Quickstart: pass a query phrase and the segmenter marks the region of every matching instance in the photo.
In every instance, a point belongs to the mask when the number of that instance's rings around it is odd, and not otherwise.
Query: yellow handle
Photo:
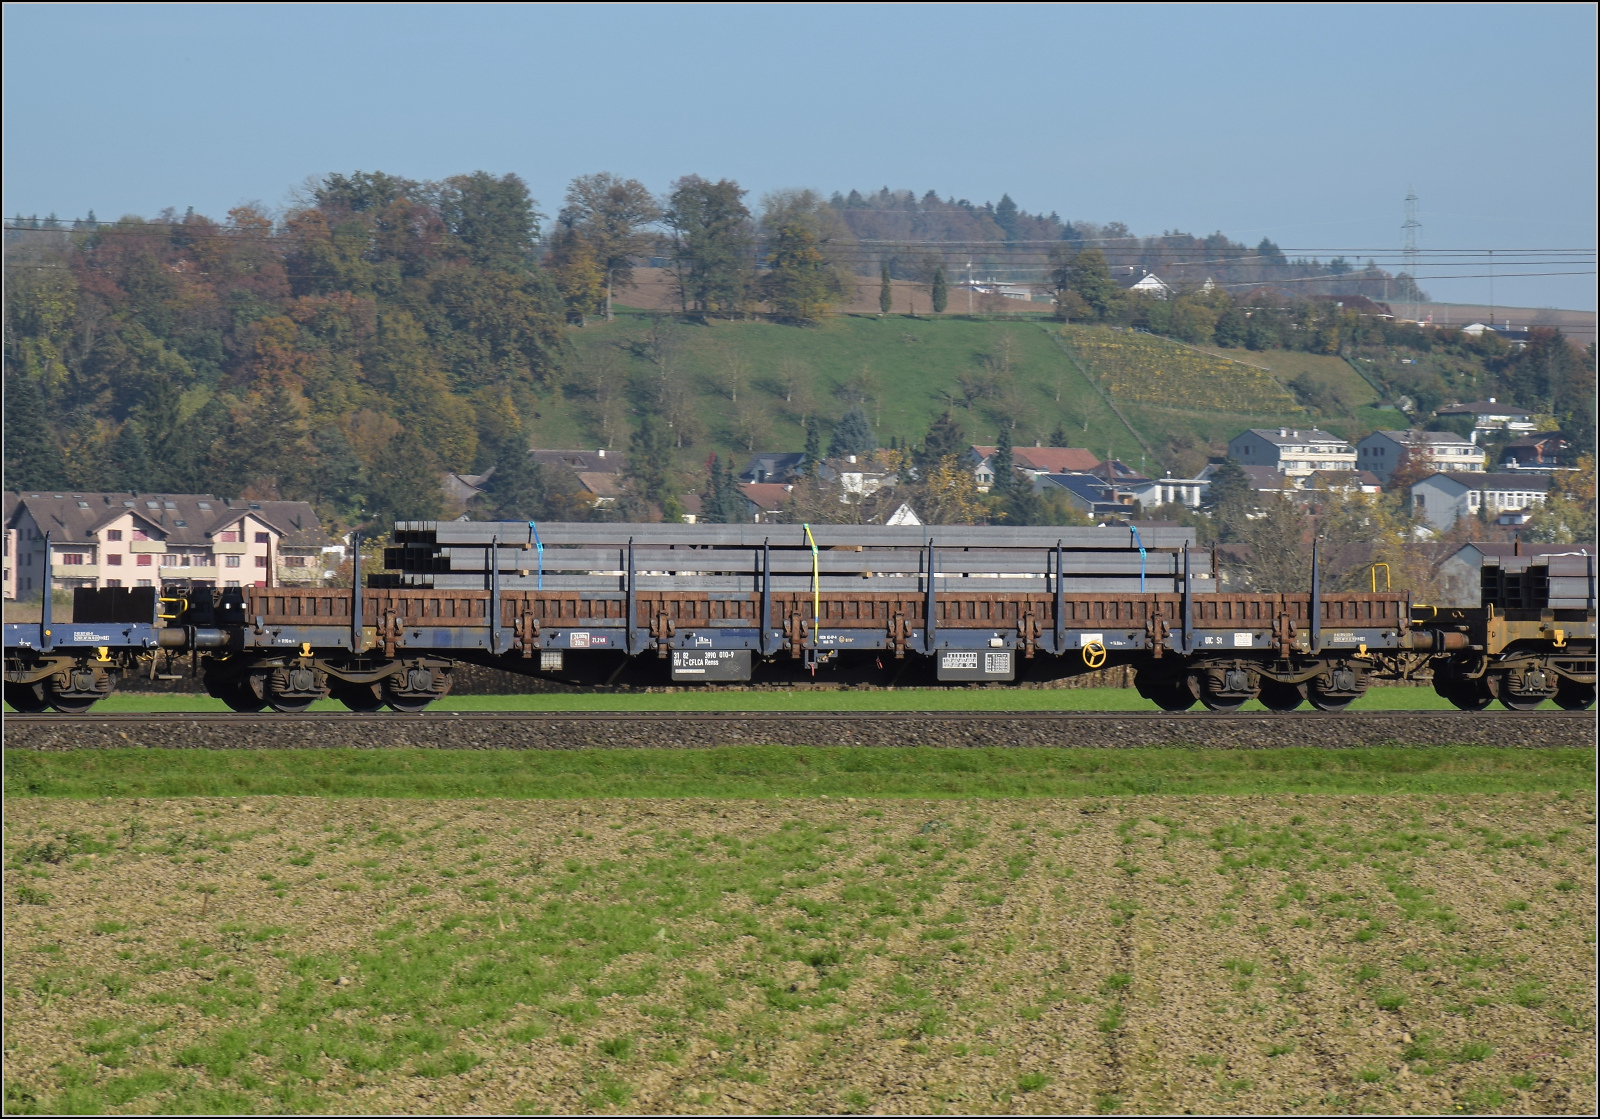
[[[813,566],[813,588],[814,602],[813,627],[817,625],[820,614],[820,577],[818,548],[807,522],[803,527],[812,554]]]
[[[1379,567],[1383,568],[1385,572],[1385,576],[1386,592],[1392,590],[1390,566],[1385,562],[1380,562],[1371,565],[1371,584],[1372,592],[1376,594],[1376,572]]]
[[[1104,645],[1099,642],[1090,642],[1082,647],[1081,653],[1084,662],[1090,669],[1097,669],[1105,665],[1107,653]]]

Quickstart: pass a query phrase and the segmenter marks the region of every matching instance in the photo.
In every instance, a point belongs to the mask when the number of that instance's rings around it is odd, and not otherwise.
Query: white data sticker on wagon
[[[1089,633],[1085,632],[1079,634],[1079,642],[1080,648],[1095,644],[1104,645],[1104,633]]]
[[[1253,646],[1253,634],[1249,632],[1235,632],[1233,636],[1233,642],[1235,647],[1242,647],[1247,648]]]
[[[590,634],[586,632],[571,632],[569,635],[569,643],[570,647],[575,649],[582,648],[588,648],[590,645]]]

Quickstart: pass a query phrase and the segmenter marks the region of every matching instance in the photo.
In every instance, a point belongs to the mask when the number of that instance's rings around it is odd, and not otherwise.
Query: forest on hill
[[[6,487],[164,490],[312,500],[331,526],[368,525],[439,510],[439,474],[521,461],[528,446],[629,446],[651,474],[633,480],[651,498],[708,491],[711,460],[823,442],[846,415],[869,418],[874,444],[913,453],[932,442],[1066,441],[1155,470],[1192,471],[1242,426],[1310,419],[1352,437],[1400,418],[1375,406],[1407,395],[1420,410],[1492,394],[1524,404],[1593,449],[1593,359],[1547,331],[1515,350],[1496,337],[1399,325],[1363,297],[1293,298],[1268,285],[1242,290],[1181,284],[1169,300],[1127,290],[1116,252],[1158,253],[1177,244],[1016,209],[892,193],[825,197],[811,190],[774,192],[753,211],[738,183],[687,176],[658,198],[638,182],[604,174],[576,178],[555,219],[545,218],[519,178],[477,172],[427,184],[378,173],[331,175],[282,216],[240,206],[218,221],[193,213],[70,223],[19,220],[6,232],[5,467]],[[1020,303],[993,295],[970,316],[949,305],[957,259],[926,252],[935,240],[991,243],[997,262],[1040,256],[1051,301]],[[925,314],[837,315],[848,292],[920,284]],[[676,314],[628,312],[631,272],[649,261],[666,269],[679,302]],[[1245,248],[1190,240],[1210,255]]]

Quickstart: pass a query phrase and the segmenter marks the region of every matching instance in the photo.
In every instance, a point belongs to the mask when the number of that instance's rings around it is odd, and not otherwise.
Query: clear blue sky
[[[1095,221],[1121,220],[1141,234],[1177,229],[1310,249],[1398,247],[1407,184],[1420,195],[1424,248],[1594,247],[1596,240],[1596,8],[1591,5],[1245,7],[825,6],[6,6],[4,13],[4,213],[116,216],[190,206],[216,217],[243,200],[281,209],[306,177],[363,168],[428,179],[476,169],[520,173],[552,214],[571,176],[603,169],[639,178],[658,191],[684,173],[735,178],[754,195],[781,187],[930,189],[982,203],[1009,192],[1022,208]],[[1594,275],[1498,280],[1499,303],[1595,308]],[[1487,279],[1423,280],[1436,299],[1485,299]]]

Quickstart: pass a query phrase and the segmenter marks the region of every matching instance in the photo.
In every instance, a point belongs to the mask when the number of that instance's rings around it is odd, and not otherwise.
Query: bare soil
[[[448,1112],[1409,1112],[1593,1113],[1594,1107],[1594,805],[1554,794],[1465,797],[1140,798],[1044,801],[329,801],[307,798],[7,802],[6,1110]]]

